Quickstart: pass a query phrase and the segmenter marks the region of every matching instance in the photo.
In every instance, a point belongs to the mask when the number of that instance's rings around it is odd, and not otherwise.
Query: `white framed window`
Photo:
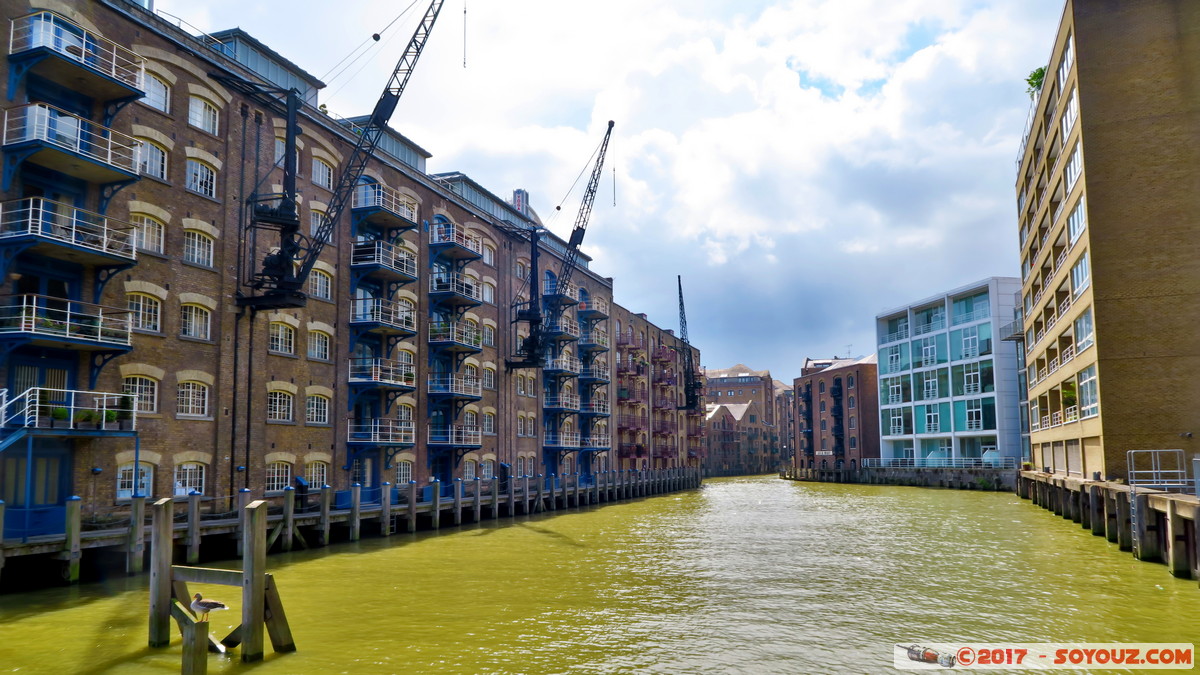
[[[189,98],[189,110],[188,121],[190,125],[215,135],[219,132],[219,109],[206,99],[194,95]]]
[[[283,322],[272,322],[269,327],[269,351],[281,354],[295,354],[295,329]]]
[[[850,415],[848,423],[848,428],[852,430],[856,428],[856,416]]]
[[[332,276],[324,271],[318,270],[312,270],[309,277],[308,292],[309,296],[325,300],[330,300],[332,296]]]
[[[181,336],[195,339],[206,340],[210,339],[210,331],[211,313],[207,308],[193,304],[181,304],[180,332]]]
[[[310,235],[315,239],[318,232],[326,219],[326,212],[316,209],[312,209],[310,213]],[[324,238],[325,243],[332,243],[332,230]]]
[[[1070,193],[1075,185],[1082,172],[1082,164],[1081,147],[1079,143],[1076,143],[1072,150],[1064,172],[1066,184],[1066,193]]]
[[[923,386],[923,399],[935,399],[939,397],[938,375],[936,371],[930,371],[921,374]]]
[[[515,266],[515,275],[517,279],[524,280],[527,278],[528,273],[528,269],[526,263],[522,261],[518,261]]]
[[[352,484],[356,483],[365,488],[372,487],[373,467],[373,460],[370,458],[358,458],[353,461],[351,467],[351,480]]]
[[[396,469],[395,473],[397,486],[407,486],[412,480],[413,473],[412,470],[412,461],[400,461],[396,463]]]
[[[495,414],[489,412],[483,414],[482,421],[483,419],[482,433],[491,435],[496,433],[495,424]]]
[[[136,472],[133,462],[120,465],[117,472],[116,499],[129,499],[136,495],[148,497],[152,496],[154,465],[147,462],[139,462]]]
[[[490,390],[494,390],[496,387],[496,371],[494,368],[486,367],[483,369],[482,384],[482,388]]]
[[[267,419],[270,421],[291,422],[293,419],[293,395],[289,392],[277,390],[268,391],[267,412]]]
[[[983,402],[979,399],[966,400],[966,427],[968,431],[983,430]]]
[[[162,180],[167,180],[167,150],[154,142],[144,139],[136,139],[139,141],[138,152],[139,171],[143,174]]]
[[[476,474],[476,464],[475,460],[467,460],[463,462],[463,475],[462,477],[464,481],[474,481]]]
[[[1067,100],[1068,102],[1061,121],[1061,138],[1065,141],[1073,127],[1078,115],[1078,96],[1076,88],[1073,86]]]
[[[174,473],[174,496],[185,496],[193,492],[204,494],[206,465],[196,462],[185,462],[176,466]]]
[[[325,425],[329,424],[329,415],[330,399],[324,396],[315,394],[307,396],[306,403],[306,424]]]
[[[940,431],[940,409],[936,406],[930,406],[926,408],[925,423],[925,433],[936,433]]]
[[[201,382],[189,381],[178,383],[177,390],[177,415],[191,417],[207,417],[209,413],[208,402],[209,386]]]
[[[165,113],[169,113],[170,92],[171,88],[169,84],[152,73],[146,73],[144,78],[145,92],[145,96],[138,101],[152,108]]]
[[[524,375],[518,374],[516,381],[516,391],[517,395],[525,395],[526,389],[526,378]]]
[[[1090,284],[1090,269],[1088,257],[1088,252],[1085,250],[1076,263],[1072,268],[1071,275],[1073,293],[1077,296]]]
[[[978,394],[981,390],[981,370],[979,362],[965,364],[963,368],[963,388],[964,394]]]
[[[269,492],[276,491],[280,491],[287,487],[291,481],[291,464],[280,461],[269,463],[266,467],[266,473],[265,490]]]
[[[889,394],[888,403],[893,404],[903,402],[903,392],[901,380],[897,379],[889,380],[888,390]]]
[[[284,164],[284,155],[286,147],[286,138],[276,137],[274,146],[275,154],[275,165],[281,168]],[[302,172],[300,150],[298,146],[295,151],[296,167],[297,175]]]
[[[485,264],[494,266],[495,262],[495,248],[489,245],[484,245],[482,248],[482,262]]]
[[[1092,319],[1092,312],[1089,306],[1074,322],[1074,331],[1076,351],[1077,353],[1091,346],[1094,342],[1094,331]]]
[[[134,236],[136,248],[145,251],[160,254],[164,253],[165,241],[165,224],[161,221],[148,215],[135,213],[130,215],[130,223],[135,226]]]
[[[936,364],[937,360],[936,341],[932,338],[926,338],[921,341],[922,359],[922,366],[928,366]]]
[[[904,417],[902,409],[894,409],[889,412],[889,428],[891,435],[899,435],[904,433]]]
[[[485,346],[495,346],[495,328],[489,325],[484,325],[482,328],[482,344]]]
[[[1070,214],[1068,221],[1069,237],[1070,243],[1073,244],[1078,240],[1086,228],[1087,224],[1086,199],[1086,195],[1081,195]]]
[[[848,403],[847,408],[853,410],[856,406],[855,396],[848,396]]]
[[[967,326],[962,331],[962,358],[977,358],[979,355],[979,347],[978,326]]]
[[[161,332],[161,302],[155,297],[139,293],[129,293],[127,297],[127,306],[131,315],[131,327],[136,330],[151,332]]]
[[[157,413],[158,381],[149,377],[139,376],[124,377],[122,391],[123,393],[134,397],[137,412],[152,413]]]
[[[489,303],[495,303],[495,287],[491,284],[486,282],[482,284],[481,291],[481,297],[484,302]]]
[[[888,368],[889,372],[894,372],[900,369],[901,365],[901,350],[899,345],[895,345],[888,348],[887,352]]]
[[[307,358],[321,360],[329,360],[331,339],[330,335],[322,331],[309,331],[308,348]]]
[[[525,436],[525,423],[526,419],[524,415],[518,413],[516,423],[516,434],[519,438]]]
[[[329,463],[322,461],[314,461],[306,464],[305,469],[305,478],[311,488],[320,488],[328,483]]]
[[[480,468],[481,470],[480,475],[481,479],[486,480],[494,478],[494,460],[488,459],[482,461]]]
[[[516,458],[515,473],[516,476],[523,476],[526,474],[525,465],[525,457],[520,456]]]
[[[195,230],[185,230],[184,237],[183,260],[186,262],[207,267],[213,267],[214,243],[213,238],[206,234]]]
[[[414,418],[414,407],[406,402],[397,406],[397,420],[411,422]]]
[[[321,159],[313,158],[312,163],[312,182],[316,185],[331,190],[333,187],[333,167]]]
[[[1096,366],[1092,365],[1079,372],[1077,376],[1078,388],[1078,401],[1080,418],[1089,418],[1099,414],[1098,384],[1096,370]]]
[[[478,428],[478,414],[472,411],[468,411],[464,413],[464,426],[474,428]]]
[[[186,189],[211,198],[215,198],[216,172],[213,167],[199,160],[188,157],[187,162]]]
[[[1061,88],[1066,81],[1070,73],[1074,55],[1073,50],[1073,36],[1068,34],[1066,43],[1060,58],[1060,62],[1058,70],[1058,86]]]

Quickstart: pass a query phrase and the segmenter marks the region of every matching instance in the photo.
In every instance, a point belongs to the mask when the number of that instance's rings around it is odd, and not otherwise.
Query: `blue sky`
[[[551,214],[587,161],[609,119],[616,121],[608,163],[584,246],[599,273],[615,277],[615,299],[664,327],[677,327],[675,274],[684,274],[690,336],[710,368],[742,362],[790,382],[806,358],[873,352],[875,313],[989,276],[1018,273],[1014,164],[1028,108],[1024,77],[1046,61],[1062,4],[1043,0],[950,1],[946,0],[610,0],[602,3],[549,0],[467,0],[464,43],[464,0],[448,0],[392,124],[432,153],[430,172],[460,170],[501,196],[523,186],[540,214]],[[207,32],[239,26],[320,78],[409,3],[295,0],[286,14],[267,0],[157,0],[156,6]],[[330,79],[323,101],[338,115],[364,114],[371,108],[427,3],[422,0],[345,76]],[[576,191],[550,227],[563,236],[570,230],[580,197]]]

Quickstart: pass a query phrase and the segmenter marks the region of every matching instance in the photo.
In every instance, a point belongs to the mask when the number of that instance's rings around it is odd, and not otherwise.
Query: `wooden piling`
[[[408,511],[406,519],[408,532],[415,533],[417,526],[417,511],[418,491],[416,482],[410,480],[408,487]]]
[[[81,551],[82,499],[77,496],[71,496],[66,501],[66,529],[63,550],[63,554],[66,560],[66,579],[71,583],[77,583],[80,575]]]
[[[380,535],[386,537],[391,535],[391,508],[392,486],[390,482],[384,481],[381,486]]]
[[[453,493],[453,500],[454,508],[453,521],[455,525],[462,525],[462,479],[455,477],[453,484],[454,488]]]
[[[188,496],[186,563],[195,564],[199,562],[202,535],[201,530],[201,515],[200,511],[201,495],[198,491],[193,490]]]
[[[1112,490],[1107,490],[1105,498],[1105,536],[1108,541],[1116,543],[1119,539],[1119,514],[1117,493]]]
[[[152,507],[150,594],[149,638],[148,643],[150,647],[161,647],[169,645],[171,637],[170,625],[172,600],[171,595],[172,534],[172,502],[170,498],[163,498],[156,501]]]
[[[126,542],[126,574],[140,574],[144,569],[144,559],[145,537],[144,527],[145,519],[145,496],[140,495],[130,498],[130,522]]]
[[[1168,549],[1166,559],[1168,570],[1174,577],[1189,578],[1191,574],[1187,548],[1188,540],[1183,519],[1178,512],[1177,500],[1169,499],[1166,505],[1166,512],[1164,517],[1167,534]]]
[[[358,483],[354,483],[351,487],[350,536],[350,541],[359,541],[361,534],[361,498],[362,486]]]
[[[277,588],[272,575],[264,573],[264,614],[265,624],[273,649],[276,653],[295,652],[296,648]]]
[[[251,502],[251,491],[247,488],[242,488],[237,494],[238,502],[238,525],[237,548],[237,555],[243,555],[244,551],[244,547],[246,524],[245,520],[246,516],[246,506]]]
[[[1119,550],[1126,551],[1131,550],[1133,545],[1133,534],[1130,529],[1130,493],[1126,491],[1124,492],[1119,492],[1115,494],[1117,515],[1117,542]]]
[[[1106,517],[1105,510],[1105,498],[1101,485],[1093,484],[1088,487],[1089,493],[1090,528],[1093,535],[1101,536],[1104,534]]]
[[[264,653],[264,614],[266,551],[266,531],[268,511],[267,501],[255,500],[246,506],[243,555],[242,588],[241,662],[253,662],[262,660]]]
[[[283,488],[283,509],[281,550],[286,552],[292,550],[293,544],[293,534],[295,526],[295,514],[296,492],[292,486],[288,485]]]
[[[481,521],[482,517],[482,493],[483,481],[477,476],[475,479],[475,490],[473,504],[473,521],[477,523]]]
[[[333,490],[331,486],[327,484],[321,488],[319,525],[320,533],[320,544],[324,546],[330,544],[331,524],[331,514],[333,499]]]
[[[183,638],[182,643],[182,653],[181,674],[186,675],[203,675],[207,673],[207,657],[209,638],[209,622],[197,621],[184,607],[179,601],[172,601],[171,614],[179,626]]]
[[[1140,493],[1133,497],[1138,514],[1137,531],[1131,534],[1136,538],[1135,555],[1139,560],[1148,561],[1157,561],[1162,559],[1157,533],[1158,525],[1158,514],[1150,506],[1148,493]]]
[[[436,478],[431,482],[432,490],[432,506],[431,510],[432,526],[435,530],[440,529],[441,507],[441,483]]]

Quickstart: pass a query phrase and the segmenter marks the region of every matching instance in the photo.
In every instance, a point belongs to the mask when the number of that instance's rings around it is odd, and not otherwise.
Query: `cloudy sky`
[[[502,197],[523,186],[544,218],[569,195],[551,228],[564,236],[572,226],[581,192],[568,192],[601,138],[607,119],[617,123],[584,248],[598,273],[615,277],[615,299],[664,327],[678,327],[675,274],[684,275],[690,337],[709,368],[742,362],[790,382],[805,359],[873,352],[875,314],[991,275],[1014,276],[1018,273],[1014,165],[1029,103],[1023,78],[1047,59],[1063,3],[1050,0],[447,0],[392,125],[432,153],[429,172],[460,170]],[[291,0],[285,15],[278,0],[156,0],[156,7],[206,32],[239,26],[329,85],[321,96],[331,111],[345,116],[368,113],[429,2],[420,0],[376,42],[370,42],[409,2]],[[340,73],[330,69],[366,42],[366,54]]]

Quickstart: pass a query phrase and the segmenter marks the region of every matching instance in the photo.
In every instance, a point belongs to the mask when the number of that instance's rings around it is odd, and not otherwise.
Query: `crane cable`
[[[582,177],[594,164],[594,160],[598,153],[603,142],[597,145],[593,152],[561,200],[555,207],[555,210],[550,219],[553,222],[561,211],[562,206],[570,196],[573,191]]]
[[[382,35],[413,9],[418,0],[412,0],[409,5],[387,24],[382,30],[373,34],[329,70],[321,79],[323,80],[332,73],[332,77],[327,86],[341,77],[365,55],[371,46],[378,44]],[[373,58],[361,66],[346,80],[327,96],[331,98],[339,92],[348,84],[353,81],[362,70],[374,60]],[[392,33],[384,44],[384,47],[391,42],[398,33]]]

